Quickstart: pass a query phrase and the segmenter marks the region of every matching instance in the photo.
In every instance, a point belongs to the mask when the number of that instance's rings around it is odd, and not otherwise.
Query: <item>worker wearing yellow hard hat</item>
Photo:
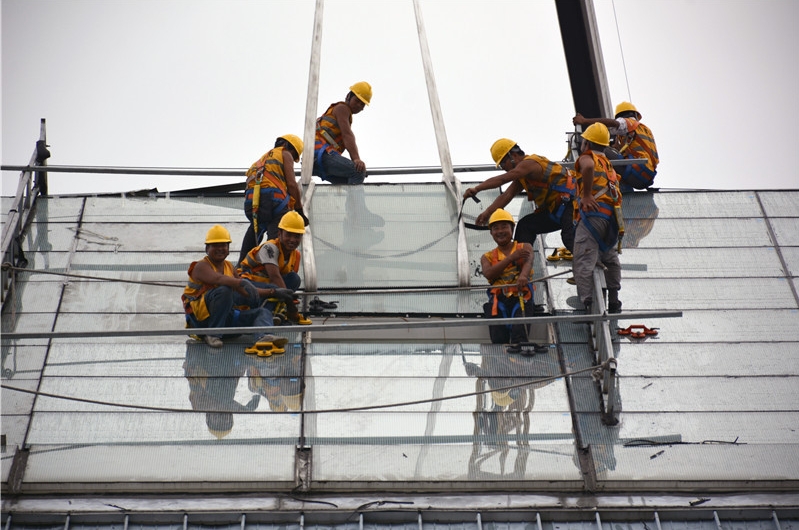
[[[243,327],[255,326],[260,327],[273,326],[272,314],[268,309],[260,307],[260,297],[266,295],[266,290],[260,290],[249,280],[241,278],[227,258],[231,239],[229,231],[221,225],[214,225],[207,231],[205,239],[205,255],[203,259],[191,263],[188,269],[188,281],[182,296],[186,322],[186,327],[199,329],[206,328]],[[213,348],[223,348],[223,333],[216,332],[212,334],[199,333],[207,345]]]
[[[488,301],[484,306],[484,311],[487,318],[510,318],[532,316],[534,311],[533,288],[531,283],[533,271],[533,248],[530,243],[513,241],[514,219],[510,213],[500,207],[492,213],[488,223],[491,235],[497,247],[481,256],[481,272],[491,285],[487,290]],[[527,325],[523,324],[488,326],[492,344],[509,344],[507,351],[511,353],[535,353],[535,350],[523,347],[528,343]]]
[[[303,317],[298,311],[294,302],[297,297],[295,293],[302,281],[298,273],[301,261],[301,255],[299,248],[305,233],[305,224],[301,215],[295,211],[289,211],[279,221],[277,238],[265,239],[240,261],[236,271],[240,276],[250,281],[258,288],[267,292],[262,299],[268,309],[273,312],[275,323],[287,323],[287,321],[303,324],[311,324],[310,320]]]
[[[476,224],[484,225],[498,208],[503,208],[516,196],[525,191],[529,201],[534,205],[534,212],[521,218],[516,228],[514,239],[518,241],[533,244],[538,234],[553,232],[559,230],[566,249],[571,252],[573,246],[574,236],[572,217],[573,207],[572,202],[575,191],[573,172],[559,164],[537,154],[526,155],[514,140],[502,138],[494,142],[490,150],[492,158],[497,166],[506,172],[490,178],[466,190],[463,195],[464,199],[477,196],[480,191],[498,188],[506,183],[510,183],[507,189],[477,217]]]
[[[243,239],[239,260],[240,262],[251,249],[255,247],[265,234],[271,239],[277,237],[278,224],[283,215],[290,210],[296,211],[308,222],[303,211],[301,194],[294,172],[294,163],[299,162],[304,147],[303,142],[297,135],[287,134],[277,138],[273,147],[251,166],[247,172],[244,211],[250,223]]]
[[[644,164],[629,164],[619,170],[622,193],[630,192],[649,188],[653,185],[659,159],[656,143],[651,129],[641,122],[641,114],[632,103],[624,101],[617,105],[614,114],[614,119],[606,118],[586,118],[578,113],[573,119],[574,125],[587,126],[597,123],[601,123],[609,129],[609,134],[616,137],[615,147],[622,158],[633,159],[646,159]]]
[[[588,312],[592,311],[594,287],[593,272],[597,263],[604,264],[608,298],[608,312],[621,312],[621,302],[618,297],[621,286],[621,268],[617,248],[622,221],[621,214],[622,195],[618,188],[617,176],[604,151],[610,141],[609,131],[604,124],[597,122],[589,126],[582,134],[581,152],[575,164],[577,179],[577,199],[574,215],[576,225],[573,258],[573,271],[579,297]]]
[[[315,136],[313,174],[334,185],[362,185],[367,175],[366,164],[361,158],[355,136],[351,127],[353,115],[360,113],[372,100],[372,87],[367,81],[359,81],[352,85],[344,100],[331,104],[323,114],[317,119]],[[383,218],[367,209],[362,188],[348,189],[346,209],[353,224],[368,227],[380,227],[384,225]],[[345,150],[350,158],[343,156]]]

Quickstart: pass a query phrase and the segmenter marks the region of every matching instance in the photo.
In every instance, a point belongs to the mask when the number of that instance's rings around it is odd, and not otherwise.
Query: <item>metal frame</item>
[[[22,252],[21,241],[23,233],[29,224],[33,215],[36,199],[38,195],[47,193],[47,187],[46,158],[50,156],[46,151],[46,124],[43,118],[40,124],[40,136],[30,160],[29,166],[22,170],[16,194],[3,229],[2,241],[3,263],[9,263],[16,266],[20,259],[23,267],[27,263]],[[2,302],[3,308],[15,286],[16,273],[2,268]]]

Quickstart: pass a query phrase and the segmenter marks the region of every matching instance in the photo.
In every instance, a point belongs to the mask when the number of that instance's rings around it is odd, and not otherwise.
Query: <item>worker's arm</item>
[[[485,256],[481,256],[481,268],[484,276],[490,283],[496,280],[500,277],[507,266],[514,262],[522,262],[523,268],[525,263],[529,262],[529,266],[532,267],[532,258],[533,254],[532,247],[528,242],[519,246],[517,250],[497,263],[492,266]],[[529,275],[530,270],[528,267],[527,274]]]
[[[496,210],[500,208],[504,208],[511,200],[524,189],[518,181],[513,181],[503,193],[498,196],[493,203],[477,216],[476,221],[476,225],[485,225]]]
[[[603,118],[586,118],[579,113],[577,113],[573,120],[573,124],[582,126],[585,125],[591,125],[595,123],[601,123],[611,130],[611,134],[615,133],[611,129],[616,129],[620,127],[620,123],[617,119]]]
[[[294,173],[294,159],[287,148],[283,150],[283,169],[285,178],[287,185],[287,190],[290,197],[294,198],[295,203],[293,208],[296,210],[302,210],[302,206],[300,190]]]
[[[580,206],[582,210],[587,212],[598,211],[598,204],[592,194],[594,177],[594,165],[593,158],[588,155],[582,155],[577,162],[579,167],[582,181],[582,193],[580,199]]]
[[[464,193],[463,198],[466,199],[477,195],[480,191],[497,188],[511,181],[518,181],[523,178],[541,178],[543,171],[540,165],[533,160],[525,159],[519,163],[509,172],[489,178],[473,187],[467,189]]]
[[[355,137],[350,124],[350,119],[352,112],[348,105],[344,104],[339,104],[334,107],[333,112],[342,134],[343,144],[343,148],[349,153],[350,157],[354,163],[356,171],[361,172],[365,171],[365,164],[360,158]]]
[[[269,277],[270,283],[274,284],[280,288],[286,288],[286,287],[279,269],[276,264],[270,263],[264,263],[265,269]]]
[[[246,296],[248,295],[247,291],[242,287],[242,279],[238,278],[234,268],[234,276],[228,276],[220,273],[213,269],[209,263],[204,260],[197,262],[192,272],[194,279],[201,283],[210,285],[221,286],[227,286]]]
[[[533,247],[528,243],[523,243],[522,246],[525,249],[519,249],[515,254],[520,253],[520,250],[524,250],[525,260],[522,266],[521,271],[517,280],[517,286],[520,291],[527,287],[533,266]]]

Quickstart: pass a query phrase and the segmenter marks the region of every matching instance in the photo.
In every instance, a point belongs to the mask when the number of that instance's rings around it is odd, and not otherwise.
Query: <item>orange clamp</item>
[[[628,335],[634,338],[643,338],[647,336],[652,336],[658,334],[657,328],[649,328],[643,325],[631,325],[626,328],[619,328],[617,333],[620,335]]]

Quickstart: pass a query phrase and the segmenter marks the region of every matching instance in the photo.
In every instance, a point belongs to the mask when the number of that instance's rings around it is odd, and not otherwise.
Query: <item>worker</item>
[[[366,165],[361,158],[351,124],[353,115],[359,113],[370,103],[372,96],[372,86],[363,80],[352,85],[344,100],[331,104],[316,123],[313,174],[335,185],[362,185],[367,175]],[[383,218],[369,211],[366,206],[362,187],[355,187],[347,190],[347,202],[346,207],[354,223],[361,226],[384,226]],[[343,156],[345,149],[349,153],[351,160]]]
[[[488,222],[491,235],[498,247],[484,254],[481,258],[481,267],[482,273],[492,286],[487,291],[489,301],[483,306],[487,318],[508,318],[532,316],[534,311],[533,288],[531,283],[533,271],[533,246],[526,242],[513,241],[514,220],[510,213],[501,208],[494,211]],[[534,353],[542,348],[536,344],[533,351],[524,347],[528,345],[527,325],[523,324],[509,325],[489,326],[492,344],[511,344],[506,348],[509,353]]]
[[[623,157],[629,159],[647,159],[645,164],[632,164],[625,166],[620,176],[620,188],[623,193],[646,189],[653,185],[659,159],[654,136],[651,130],[641,122],[641,115],[633,104],[625,101],[617,105],[615,112],[615,119],[603,118],[586,118],[578,113],[573,119],[574,125],[589,126],[595,123],[601,123],[609,129],[609,134],[616,137],[616,147]]]
[[[575,191],[573,172],[556,163],[536,154],[527,155],[513,140],[503,138],[495,141],[491,148],[491,154],[494,161],[505,173],[492,177],[465,191],[463,198],[475,197],[480,191],[497,188],[507,183],[511,183],[507,189],[483,212],[476,219],[476,225],[484,225],[496,210],[504,207],[516,196],[524,190],[529,201],[535,205],[534,212],[520,219],[515,232],[515,241],[534,244],[537,234],[554,232],[559,229],[565,248],[572,252],[574,239],[574,228],[572,218],[573,207],[572,202]]]
[[[245,214],[250,222],[243,239],[239,261],[253,248],[259,243],[265,233],[269,239],[277,237],[277,225],[284,214],[290,210],[298,211],[308,225],[302,206],[300,190],[294,172],[294,163],[299,161],[304,147],[301,139],[295,135],[287,134],[277,138],[273,148],[266,153],[247,170],[247,175],[244,208]]]
[[[295,291],[300,287],[301,279],[298,273],[301,261],[301,254],[298,248],[302,241],[305,230],[304,219],[295,211],[289,211],[282,218],[278,226],[278,233],[276,238],[262,241],[260,245],[252,249],[239,264],[236,270],[237,274],[250,281],[259,289],[268,293],[262,301],[266,302],[265,306],[273,312],[275,323],[285,323],[285,318],[295,323],[310,324],[310,320],[303,317],[298,311],[295,302],[296,296]],[[282,322],[277,322],[279,317]]]
[[[192,262],[188,270],[189,279],[182,296],[187,328],[198,328],[249,327],[249,326],[264,327],[273,325],[272,313],[267,309],[259,306],[260,297],[269,294],[265,290],[259,291],[253,283],[239,276],[231,263],[227,259],[231,239],[229,231],[221,225],[214,225],[208,230],[205,241],[205,257],[199,261]],[[204,339],[207,345],[213,348],[221,348],[223,344],[221,335],[205,334]],[[272,342],[277,338],[266,333],[255,342]]]
[[[574,212],[574,220],[576,224],[574,249],[573,270],[579,298],[585,307],[587,315],[591,313],[594,289],[593,274],[595,266],[599,263],[604,264],[608,298],[608,313],[620,313],[622,304],[618,297],[621,279],[621,267],[616,246],[619,235],[619,222],[617,216],[621,214],[622,195],[617,188],[617,177],[609,160],[604,154],[604,148],[608,146],[610,137],[607,127],[601,123],[593,123],[582,133],[581,153],[575,164],[577,175],[577,200]]]

